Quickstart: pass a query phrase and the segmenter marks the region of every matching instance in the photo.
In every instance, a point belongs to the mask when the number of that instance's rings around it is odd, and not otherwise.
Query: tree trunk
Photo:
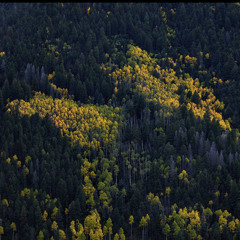
[[[128,166],[129,177],[129,181],[130,187],[132,182],[131,179],[131,164],[130,167]]]
[[[132,223],[131,225],[131,240],[132,240]],[[0,238],[0,240],[1,240],[1,239]]]

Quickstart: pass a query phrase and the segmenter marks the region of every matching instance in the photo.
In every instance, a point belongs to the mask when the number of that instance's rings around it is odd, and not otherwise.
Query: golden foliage
[[[16,231],[16,226],[15,222],[12,222],[10,226],[13,231]]]
[[[58,225],[56,221],[53,221],[52,226],[51,224],[51,229],[52,231],[56,231],[58,229]]]
[[[100,106],[88,105],[84,105],[80,107],[73,100],[61,98],[62,99],[55,99],[40,92],[36,92],[34,97],[28,102],[23,101],[25,100],[15,100],[9,103],[8,106],[9,112],[16,112],[21,116],[26,115],[31,116],[37,112],[42,119],[48,114],[50,118],[54,123],[56,127],[61,129],[61,133],[68,136],[71,140],[72,144],[78,143],[83,147],[95,149],[109,147],[113,146],[117,138],[119,125],[122,119],[121,112],[119,108],[108,107],[107,105]]]
[[[88,7],[87,12],[88,16],[90,12],[90,7]]]
[[[101,221],[100,216],[96,209],[93,211],[91,211],[91,215],[89,215],[85,218],[84,223],[84,232],[89,235],[90,239],[93,240],[99,240],[103,239],[103,233],[101,228],[100,219]]]
[[[46,210],[44,210],[44,212],[42,216],[43,221],[46,222],[48,214]]]
[[[4,229],[1,225],[0,227],[0,235],[3,235],[4,233]]]
[[[166,117],[171,116],[181,105],[179,101],[180,95],[178,92],[181,85],[186,86],[182,93],[186,96],[190,91],[192,94],[196,93],[199,97],[199,101],[191,99],[186,99],[187,109],[192,111],[196,117],[200,117],[202,119],[207,112],[208,112],[211,121],[215,120],[219,122],[220,126],[223,130],[227,129],[231,130],[230,124],[227,120],[223,120],[221,111],[223,110],[224,104],[218,100],[216,98],[211,88],[203,87],[200,83],[198,78],[194,79],[188,74],[184,74],[183,76],[177,77],[174,68],[176,68],[176,63],[172,58],[166,57],[159,59],[153,57],[145,51],[136,46],[128,45],[128,50],[126,54],[128,58],[127,63],[122,69],[116,68],[116,71],[111,72],[112,67],[112,63],[108,63],[101,67],[102,69],[106,69],[111,77],[115,84],[115,94],[117,94],[118,90],[121,86],[136,94],[140,94],[144,96],[147,102],[152,102],[155,104],[160,106],[159,115]],[[198,58],[187,55],[184,59],[186,64],[195,64]],[[214,77],[212,81],[220,84],[222,81]],[[178,61],[182,62],[183,56],[180,56]],[[159,62],[166,67],[165,69],[159,65]]]
[[[9,205],[9,204],[7,199],[3,199],[2,201],[2,205],[8,207]]]
[[[185,57],[185,62],[188,63],[193,64],[197,62],[197,58],[195,57],[191,57],[188,55],[186,56]]]

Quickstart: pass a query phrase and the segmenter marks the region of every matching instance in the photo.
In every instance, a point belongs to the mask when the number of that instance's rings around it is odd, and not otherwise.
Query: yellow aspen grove
[[[91,148],[96,150],[103,146],[104,150],[114,145],[114,143],[117,139],[118,133],[118,129],[121,124],[123,118],[119,107],[114,109],[105,105],[101,106],[86,105],[78,107],[77,103],[72,100],[64,98],[58,99],[54,99],[39,92],[35,92],[34,97],[28,102],[15,100],[8,105],[10,111],[17,111],[20,116],[27,115],[31,116],[36,113],[39,113],[40,117],[44,118],[48,114],[55,125],[57,127],[61,129],[62,134],[67,135],[71,139],[73,146],[77,141],[83,147]],[[92,136],[92,141],[90,141],[90,136]],[[17,160],[17,156],[12,158]]]
[[[20,3],[12,2],[0,4],[0,240],[184,240],[240,240],[240,2],[230,2],[164,3],[160,1],[147,3],[119,2],[111,4],[104,2],[87,2],[74,4],[70,1],[54,3]]]
[[[73,235],[72,238],[75,239],[74,237],[76,237],[76,239],[86,239],[84,232],[84,230],[83,226],[79,221],[77,218],[76,224],[74,220],[72,222],[71,220],[70,228]]]
[[[215,120],[219,122],[220,126],[223,130],[231,129],[229,122],[223,119],[222,114],[219,110],[219,106],[223,104],[222,102],[220,105],[213,93],[213,89],[200,86],[199,78],[193,79],[187,72],[183,77],[177,77],[175,70],[171,68],[163,68],[157,63],[157,59],[138,47],[129,44],[127,54],[127,64],[121,69],[117,69],[111,72],[112,68],[107,62],[103,67],[103,64],[101,68],[106,70],[115,81],[116,94],[121,84],[132,84],[132,93],[139,93],[143,95],[147,102],[151,102],[160,106],[165,109],[164,116],[168,117],[173,115],[174,112],[178,110],[181,105],[181,97],[178,93],[182,84],[187,88],[183,91],[187,95],[189,91],[196,94],[190,98],[187,103],[187,109],[192,110],[195,116],[203,119],[204,115],[208,112],[210,113],[210,121]],[[189,64],[193,67],[197,62],[197,58],[186,55],[184,58],[185,63]],[[170,63],[173,68],[177,65],[172,58],[162,58],[161,61]],[[133,69],[130,65],[132,62],[136,63]],[[131,82],[134,78],[137,81]],[[205,58],[209,58],[208,53]],[[180,61],[183,58],[181,54]]]
[[[85,234],[89,235],[90,239],[93,240],[99,240],[103,239],[103,234],[100,222],[100,216],[96,209],[92,211],[91,210],[91,215],[89,215],[85,218],[84,223],[84,230]]]

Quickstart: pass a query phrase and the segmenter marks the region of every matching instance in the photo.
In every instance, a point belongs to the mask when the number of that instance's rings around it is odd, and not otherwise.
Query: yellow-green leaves
[[[44,118],[48,114],[57,128],[60,128],[62,134],[68,136],[73,144],[78,143],[83,147],[91,148],[93,149],[108,148],[114,145],[118,135],[118,129],[122,118],[120,109],[106,106],[84,105],[80,107],[72,100],[61,98],[63,99],[55,99],[37,91],[34,96],[28,103],[23,100],[14,100],[8,104],[8,112],[17,111],[20,116],[27,115],[31,116],[36,113],[38,113],[40,117]]]
[[[85,234],[89,235],[90,239],[93,240],[99,240],[103,239],[103,233],[101,227],[100,220],[100,216],[96,209],[95,210],[90,212],[92,213],[86,217],[84,223],[84,228]]]
[[[134,222],[134,217],[131,215],[129,218],[129,223],[131,226]]]
[[[51,229],[52,231],[56,231],[58,229],[58,225],[56,221],[53,221],[52,226],[51,224]]]
[[[16,231],[16,226],[15,222],[12,222],[10,226],[13,231]]]
[[[2,201],[2,205],[8,207],[9,205],[9,204],[7,199],[3,199]]]
[[[140,221],[139,226],[140,227],[146,227],[147,226],[149,221],[150,221],[150,218],[148,214],[147,213],[145,217],[143,216]]]
[[[184,103],[186,104],[188,110],[192,110],[195,116],[202,119],[207,112],[209,113],[211,121],[215,120],[219,122],[220,126],[223,130],[231,129],[229,122],[223,119],[221,111],[223,110],[224,104],[216,99],[212,89],[201,85],[198,78],[194,79],[188,74],[185,73],[183,76],[177,77],[175,69],[183,64],[193,66],[197,63],[197,58],[186,55],[185,57],[181,55],[175,62],[171,57],[166,57],[159,59],[155,58],[144,50],[136,46],[128,45],[128,50],[126,54],[127,58],[127,64],[121,68],[116,68],[112,73],[112,63],[108,63],[101,67],[103,69],[108,71],[115,84],[115,94],[118,94],[118,90],[123,87],[135,94],[141,94],[147,102],[151,102],[156,105],[160,106],[159,115],[167,117],[173,115],[180,106]],[[186,88],[182,91],[179,91],[182,85]],[[204,56],[209,59],[209,53]],[[194,95],[194,96],[186,98],[187,95]],[[214,80],[220,81],[214,76]],[[178,61],[180,65],[176,65]],[[180,73],[182,70],[180,67]],[[161,66],[162,63],[164,67]]]
[[[0,235],[3,235],[4,233],[4,229],[1,225],[0,227]]]

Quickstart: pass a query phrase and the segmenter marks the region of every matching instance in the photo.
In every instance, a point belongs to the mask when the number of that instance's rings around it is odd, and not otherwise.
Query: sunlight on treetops
[[[215,120],[219,122],[220,126],[223,130],[231,129],[229,122],[223,119],[221,111],[223,110],[224,104],[218,100],[216,98],[213,92],[213,89],[201,86],[198,78],[194,79],[187,73],[182,76],[177,77],[174,67],[176,67],[176,62],[171,58],[167,57],[157,60],[159,59],[153,57],[140,47],[129,44],[127,53],[126,54],[128,63],[121,68],[117,68],[112,72],[112,63],[107,62],[104,66],[100,67],[109,73],[115,84],[114,94],[118,94],[119,87],[124,86],[135,94],[142,94],[147,102],[152,102],[155,104],[160,106],[160,112],[163,112],[165,117],[173,115],[182,105],[180,102],[180,97],[184,96],[186,105],[188,110],[192,110],[195,116],[202,119],[207,112],[210,114],[210,121]],[[186,63],[193,64],[197,62],[197,58],[187,55],[184,59]],[[181,85],[185,88],[183,92],[179,92]],[[160,60],[161,64],[165,64],[164,68],[157,64]],[[167,67],[166,66],[166,62],[172,66],[173,68]],[[221,82],[215,76],[214,81]],[[187,99],[188,95],[193,96]]]
[[[61,133],[70,137],[72,143],[74,144],[78,142],[83,147],[98,149],[102,147],[112,146],[117,139],[119,125],[122,118],[120,108],[109,107],[106,105],[100,106],[88,105],[84,105],[80,107],[72,100],[62,98],[62,99],[55,98],[55,99],[40,92],[36,92],[33,98],[28,103],[21,99],[12,101],[8,105],[8,112],[16,112],[21,116],[26,115],[31,116],[37,112],[42,119],[48,114],[56,127],[60,129]]]

